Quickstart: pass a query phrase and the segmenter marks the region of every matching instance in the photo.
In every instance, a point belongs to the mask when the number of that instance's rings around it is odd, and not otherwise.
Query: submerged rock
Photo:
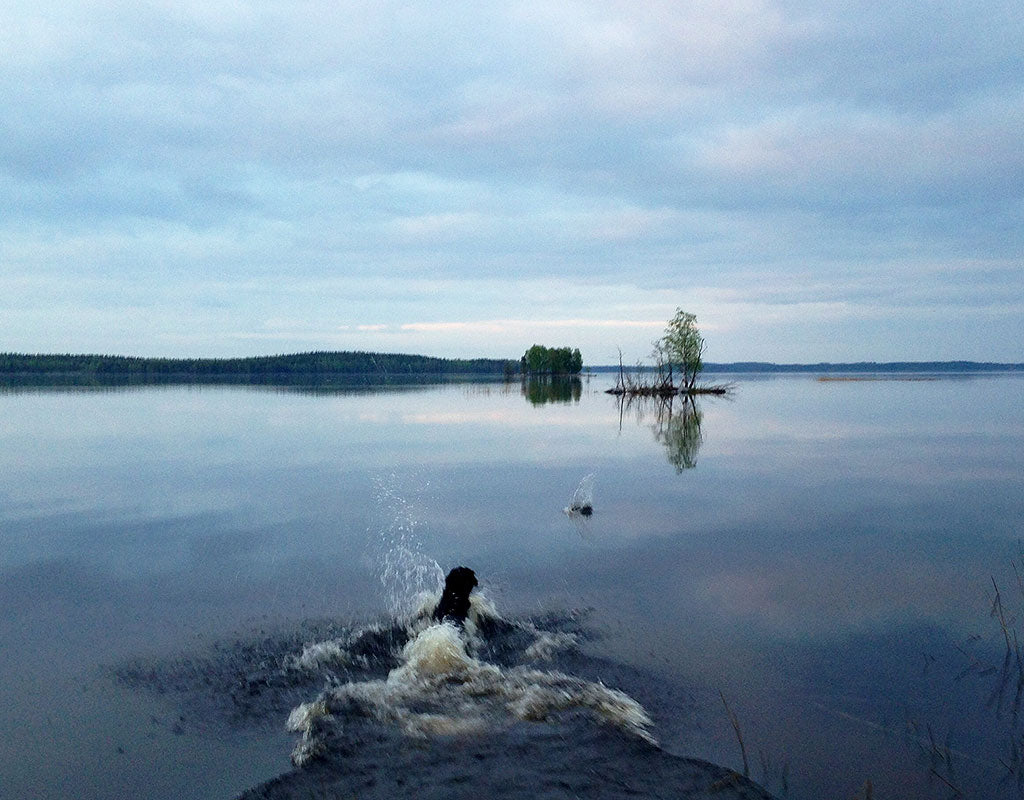
[[[373,732],[360,726],[339,729],[326,754],[307,768],[292,771],[241,794],[237,800],[297,800],[301,798],[359,798],[363,800],[394,800],[400,798],[451,800],[489,798],[511,800],[566,800],[584,797],[593,800],[665,798],[675,800],[772,800],[772,794],[733,771],[704,761],[675,756],[642,739],[607,725],[598,725],[578,714],[541,726],[524,722],[500,730],[474,734],[413,738],[378,728]]]

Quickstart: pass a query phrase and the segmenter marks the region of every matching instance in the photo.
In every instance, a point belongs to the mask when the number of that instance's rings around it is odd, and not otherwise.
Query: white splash
[[[311,703],[304,703],[292,710],[285,725],[288,731],[300,733],[300,738],[293,749],[292,760],[297,766],[301,766],[323,755],[326,748],[322,739],[314,734],[315,727],[318,722],[330,716],[325,699],[322,697]]]
[[[550,661],[558,652],[574,648],[578,645],[578,639],[574,634],[559,632],[551,632],[535,630],[535,641],[527,647],[524,654],[527,659],[533,661]]]
[[[343,665],[349,663],[349,656],[342,640],[329,640],[310,644],[305,646],[301,655],[294,658],[291,664],[295,668],[307,670],[316,670],[329,665]]]
[[[324,746],[318,733],[324,720],[343,710],[396,726],[408,736],[469,735],[516,720],[541,722],[564,710],[582,709],[647,741],[655,742],[650,732],[652,721],[641,705],[623,692],[563,673],[522,666],[503,668],[474,657],[475,627],[491,607],[483,598],[471,610],[465,631],[448,622],[434,623],[428,618],[410,621],[411,638],[403,648],[400,662],[385,679],[351,682],[325,690],[314,702],[300,705],[289,717],[288,729],[302,734],[291,757],[298,767],[322,754]],[[576,645],[573,635],[533,631],[536,638],[523,654],[530,661],[549,659],[556,650]]]
[[[574,491],[569,504],[564,510],[567,515],[574,516],[582,515],[589,516],[593,509],[593,505],[594,473],[590,473],[582,478]]]
[[[436,561],[425,554],[419,531],[419,522],[414,503],[399,493],[396,486],[397,478],[393,475],[376,481],[376,505],[383,518],[378,529],[379,573],[390,612],[399,619],[413,613],[424,594],[439,594],[444,582],[444,571]]]
[[[428,627],[406,645],[402,654],[405,663],[391,672],[388,678],[389,682],[415,681],[419,677],[462,674],[476,662],[466,653],[466,646],[457,627],[449,622],[443,622]]]

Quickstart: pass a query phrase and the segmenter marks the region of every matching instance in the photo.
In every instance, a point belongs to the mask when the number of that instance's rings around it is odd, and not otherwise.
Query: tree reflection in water
[[[521,390],[524,397],[534,406],[543,405],[549,403],[579,403],[582,392],[582,380],[578,377],[543,375],[526,377],[521,384]]]
[[[665,447],[668,460],[679,473],[696,466],[698,452],[703,441],[701,427],[702,414],[694,397],[681,395],[666,397],[619,397],[620,427],[626,412],[635,413],[638,422],[642,423],[653,417],[650,427],[656,441]]]

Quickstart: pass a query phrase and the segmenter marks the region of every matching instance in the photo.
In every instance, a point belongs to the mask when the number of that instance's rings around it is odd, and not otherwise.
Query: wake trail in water
[[[430,616],[437,597],[404,625],[406,636],[399,652],[394,652],[402,638],[392,630],[377,653],[381,663],[396,662],[384,678],[353,680],[327,687],[318,697],[293,709],[286,727],[301,735],[291,758],[299,767],[326,753],[333,733],[355,720],[372,719],[414,737],[485,734],[515,721],[544,722],[563,712],[580,710],[654,744],[651,719],[643,707],[624,692],[559,671],[540,668],[560,650],[576,647],[578,637],[566,631],[543,631],[532,625],[503,620],[485,599],[478,595],[473,598],[464,629],[448,622],[432,623]],[[365,655],[366,637],[383,632],[379,629],[366,629],[349,641],[337,639],[309,644],[295,659],[294,668],[320,670],[355,664],[372,669]],[[501,653],[502,665],[487,660],[487,654]]]
[[[390,615],[388,622],[346,632],[343,636],[311,642],[286,662],[288,670],[304,674],[305,682],[317,681],[326,686],[317,696],[296,706],[288,716],[287,729],[300,735],[291,759],[299,767],[327,753],[339,729],[369,719],[413,737],[480,734],[517,720],[543,722],[562,712],[580,710],[653,743],[650,718],[641,705],[623,692],[558,670],[542,668],[561,650],[575,648],[578,638],[566,631],[542,630],[531,624],[505,620],[480,591],[469,597],[469,615],[457,624],[432,619],[441,596],[444,572],[436,560],[426,555],[415,503],[397,488],[397,477],[390,475],[375,482],[376,504],[381,517],[377,531],[378,569]],[[591,480],[587,477],[576,494],[589,502]]]
[[[375,622],[303,621],[278,632],[214,645],[207,654],[157,661],[135,660],[113,670],[122,683],[182,698],[173,726],[218,736],[218,719],[234,727],[285,728],[296,736],[291,755],[295,769],[243,793],[245,800],[294,800],[299,797],[452,798],[621,798],[620,787],[628,787],[630,797],[716,798],[769,798],[763,791],[726,769],[666,753],[657,746],[647,702],[675,719],[691,699],[629,667],[589,655],[585,644],[594,637],[583,622],[589,612],[572,610],[527,617],[503,616],[482,590],[468,595],[466,618],[434,620],[445,582],[442,567],[426,553],[415,502],[402,497],[393,478],[377,482],[377,500],[383,519],[374,530],[378,572],[388,613]],[[590,500],[588,480],[577,499]]]

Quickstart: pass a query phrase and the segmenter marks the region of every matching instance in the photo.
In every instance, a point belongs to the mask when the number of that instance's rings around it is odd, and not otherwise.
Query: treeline
[[[741,362],[717,364],[705,364],[705,370],[711,372],[786,372],[809,373],[832,372],[867,373],[933,372],[938,373],[958,373],[1008,371],[1019,371],[1024,369],[1024,364],[1014,363],[980,362],[959,360],[957,361],[910,361],[888,362],[861,362],[837,363],[825,362],[806,364],[769,363],[761,362]]]
[[[36,354],[0,353],[0,374],[28,376],[40,375],[77,377],[88,376],[111,376],[156,379],[200,380],[214,378],[229,378],[260,380],[277,376],[318,375],[369,375],[392,376],[423,375],[489,375],[510,376],[518,373],[520,364],[514,360],[494,359],[447,359],[416,355],[342,351],[334,352],[319,351],[286,355],[234,358],[174,359],[102,355]]]
[[[712,373],[901,373],[961,373],[986,372],[1024,371],[1024,363],[975,362],[971,361],[947,361],[943,362],[867,362],[837,363],[825,362],[809,364],[758,362],[704,363],[702,371]],[[591,372],[618,372],[621,366],[615,365],[588,366]],[[654,371],[654,367],[642,367],[640,371]],[[638,368],[627,368],[634,372]]]
[[[550,348],[535,344],[526,351],[520,362],[522,372],[532,374],[570,375],[579,374],[582,369],[582,358],[579,348],[573,349],[568,347]]]

